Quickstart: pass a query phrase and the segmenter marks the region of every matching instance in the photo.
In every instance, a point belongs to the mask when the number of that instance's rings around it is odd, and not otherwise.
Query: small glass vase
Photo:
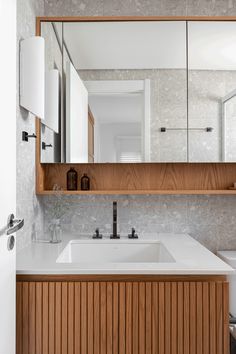
[[[61,226],[60,219],[52,219],[49,227],[50,233],[50,242],[53,243],[60,243],[62,240],[62,231]]]

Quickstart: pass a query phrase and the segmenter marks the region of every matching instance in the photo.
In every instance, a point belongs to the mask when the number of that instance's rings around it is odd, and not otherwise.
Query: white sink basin
[[[73,240],[68,243],[57,259],[57,263],[78,263],[76,264],[85,263],[97,263],[101,264],[114,263],[161,263],[165,262],[169,263],[175,261],[171,254],[167,250],[161,242],[149,240],[110,240],[103,239],[101,240]]]

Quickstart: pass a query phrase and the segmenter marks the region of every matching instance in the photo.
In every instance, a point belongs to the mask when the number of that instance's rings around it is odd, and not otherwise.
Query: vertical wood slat
[[[113,320],[112,333],[113,333],[112,337],[113,341],[113,353],[119,353],[119,285],[116,281],[114,284],[113,282],[113,297],[112,295],[113,301],[113,312],[112,310]]]
[[[23,325],[23,311],[22,307],[23,299],[22,287],[23,287],[21,282],[17,282],[16,287],[16,354],[21,354],[23,353],[23,349],[22,347],[23,345],[22,341],[23,337],[22,331]]]
[[[126,304],[125,283],[119,283],[119,354],[125,354],[126,352],[126,350],[125,345],[126,345],[125,341],[126,329],[126,322],[125,324],[126,316]]]
[[[93,298],[94,300],[93,283],[91,282],[89,282],[87,291],[88,295],[87,305],[88,309],[88,335],[87,333],[88,339],[88,351],[87,349],[88,354],[93,354],[94,352],[94,328],[93,330],[94,324],[94,309]]]
[[[171,288],[170,289],[171,284],[168,282],[166,282],[165,285],[165,303],[164,307],[165,311],[165,345],[164,343],[165,349],[165,354],[170,354],[171,346],[170,347],[171,339],[171,325],[170,327],[171,319],[171,292],[170,294]]]
[[[48,298],[48,283],[43,283],[42,286],[42,353],[45,354],[49,354],[49,317]]]
[[[229,354],[228,305],[228,283],[220,282],[99,282],[52,282],[48,283],[40,282],[18,282],[17,287],[17,297],[16,301],[17,317],[16,325],[17,329],[17,354],[81,354],[85,353],[108,354],[116,353],[123,354],[178,354]]]
[[[75,341],[74,340],[75,346],[74,348],[75,354],[81,354],[81,348],[80,344],[81,336],[81,284],[78,282],[77,281],[74,285],[74,312],[75,310],[74,315],[75,316],[74,321]]]
[[[61,315],[61,327],[62,325],[61,332],[61,353],[63,354],[67,354],[68,344],[68,300],[67,283],[65,282],[64,281],[61,285],[61,308],[62,306]]]
[[[96,348],[96,352],[99,354],[100,354],[100,284],[97,282],[95,282],[94,285],[94,348]]]
[[[196,298],[197,308],[197,315],[196,319],[197,331],[197,342],[198,354],[202,354],[203,352],[203,323],[202,302],[202,284],[201,282],[197,282],[196,287],[196,292],[197,300]]]
[[[196,345],[197,345],[196,338],[196,286],[195,282],[191,282],[193,283],[190,283],[190,353],[193,354],[197,354]]]
[[[112,349],[113,341],[113,311],[113,290],[112,283],[110,282],[108,283],[107,284],[107,354],[113,354],[113,347]]]
[[[223,292],[222,283],[216,283],[216,313],[217,333],[217,343],[216,347],[217,349],[216,353],[218,354],[222,354],[223,352],[223,307],[222,300]]]
[[[229,303],[228,299],[229,289],[229,284],[225,282],[224,284],[223,282],[223,354],[229,354],[229,349],[230,345],[229,338],[230,340],[229,331]]]
[[[189,291],[189,284],[188,282],[184,282],[184,323],[184,336],[183,340],[184,348],[184,354],[191,354],[189,350],[189,345],[190,337],[189,339],[190,331],[190,310],[189,308],[190,304]]]
[[[159,301],[158,305],[159,309],[158,325],[159,329],[158,333],[159,341],[159,347],[158,354],[164,354],[165,350],[165,284],[164,282],[160,282],[159,285],[159,296],[158,294]]]
[[[133,324],[132,329],[132,335],[133,343],[132,354],[135,354],[140,352],[138,350],[139,346],[139,287],[138,283],[134,282],[132,286],[133,301],[132,308],[132,320]]]
[[[172,282],[171,287],[171,354],[177,354],[177,284],[176,282]]]
[[[23,337],[23,354],[29,354],[29,310],[29,283],[25,283],[24,281],[22,289],[22,300],[23,298],[22,305],[23,325],[22,331]]]
[[[145,354],[146,347],[145,334],[145,284],[144,282],[140,282],[139,285],[139,328],[139,354]]]
[[[74,283],[68,283],[68,354],[74,354],[74,340],[76,333],[75,334],[74,321],[74,313],[75,309],[74,304],[75,297],[74,288]]]
[[[156,283],[152,283],[152,354],[158,354],[159,350],[158,345],[159,341],[158,332],[158,294],[159,290],[158,287],[158,283],[154,282]]]
[[[179,354],[183,354],[183,327],[184,323],[183,312],[183,283],[178,282],[177,287],[177,339],[177,353]]]
[[[42,283],[38,282],[36,284],[36,354],[42,354],[42,338],[43,334],[42,327]]]
[[[203,282],[203,292],[202,296],[203,308],[203,354],[209,354],[209,347],[210,349],[209,342],[209,329],[210,325],[209,318],[209,284],[205,282],[204,284]]]
[[[146,351],[145,349],[146,354],[151,354],[152,348],[152,327],[151,329],[152,320],[151,316],[152,310],[152,292],[151,283],[149,282],[147,283],[146,284],[146,290],[145,288],[146,294],[146,305],[145,309],[146,315],[146,326],[145,324],[146,330],[146,334],[145,332],[146,340]]]
[[[87,321],[87,283],[85,282],[81,282],[81,339],[80,337],[81,343],[81,354],[86,353],[87,353],[87,336],[88,332]]]
[[[215,287],[216,289],[215,282],[214,284],[213,282],[209,284],[209,288],[210,296],[209,295],[210,301],[209,311],[210,319],[210,336],[209,334],[210,342],[210,354],[216,354],[216,292]]]
[[[126,283],[126,296],[125,294],[126,302],[126,317],[125,321],[126,327],[125,340],[126,338],[126,353],[132,353],[132,310],[132,283],[128,282],[130,283]]]
[[[48,302],[49,306],[49,354],[54,354],[55,352],[55,283],[52,282],[50,283],[49,284]]]
[[[55,287],[55,353],[57,354],[61,354],[61,325],[62,311],[61,292],[62,283],[58,282],[56,282]]]
[[[101,300],[100,304],[101,314],[100,333],[101,336],[100,341],[100,345],[101,345],[100,349],[100,353],[102,354],[106,354],[107,334],[106,327],[107,329],[107,320],[106,315],[107,317],[106,308],[106,283],[104,282],[103,281],[100,285],[100,290],[101,294],[100,298]]]
[[[35,284],[34,282],[30,282],[29,285],[29,353],[31,354],[35,354],[36,352],[35,333],[36,335],[36,293]]]

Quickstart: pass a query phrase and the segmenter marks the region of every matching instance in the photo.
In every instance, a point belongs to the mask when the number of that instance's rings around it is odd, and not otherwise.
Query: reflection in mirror
[[[236,89],[235,89],[222,99],[222,161],[232,162],[236,162]]]
[[[63,68],[62,61],[62,23],[43,22],[41,25],[41,34],[45,39],[45,63],[46,71],[45,75],[46,79],[45,98],[45,119],[41,125],[41,162],[45,162],[49,163],[56,162],[61,162],[61,109],[62,109],[60,96],[62,92],[61,88]]]
[[[236,107],[235,93],[236,87],[236,22],[215,22],[207,21],[205,22],[189,22],[188,25],[189,70],[188,74],[189,80],[188,84],[189,90],[189,114],[188,118],[189,124],[189,162],[205,162],[236,161],[236,121],[235,117]],[[206,132],[206,127],[212,127],[211,131]]]
[[[87,140],[87,157],[87,162],[187,162],[187,98],[186,47],[186,23],[182,21],[149,21],[118,22],[76,22],[63,24],[63,74],[64,82],[63,87],[66,91],[66,99],[62,102],[64,115],[60,129],[61,153],[61,162],[86,162],[85,157],[81,157],[81,145]],[[87,132],[77,125],[85,121],[78,111],[82,93],[85,87],[88,92],[88,112],[86,122]],[[84,83],[75,91],[68,82],[72,79],[66,70],[69,62],[77,73],[77,82]],[[72,125],[76,128],[68,132]],[[163,133],[162,127],[167,128]]]

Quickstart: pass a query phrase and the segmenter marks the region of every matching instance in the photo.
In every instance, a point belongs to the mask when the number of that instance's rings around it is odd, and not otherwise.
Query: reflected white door
[[[8,215],[15,212],[16,206],[16,0],[9,0],[5,1],[0,1],[0,27],[1,47],[2,49],[0,57],[0,104],[1,108],[0,121],[0,130],[1,134],[0,143],[0,230],[6,226]],[[15,247],[10,252],[8,249],[8,243],[9,237],[4,232],[0,237],[0,354],[15,354]]]
[[[73,65],[69,62],[67,62],[66,71],[66,162],[77,163],[88,163],[88,92]]]

